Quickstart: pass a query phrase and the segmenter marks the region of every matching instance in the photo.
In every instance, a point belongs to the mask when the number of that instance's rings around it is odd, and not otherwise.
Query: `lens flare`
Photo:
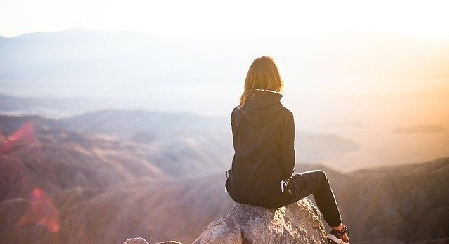
[[[36,224],[43,226],[50,232],[54,233],[60,231],[60,224],[58,212],[50,196],[46,192],[39,188],[36,188],[32,190],[30,198],[31,207],[25,214],[18,222],[18,225],[21,226],[27,225]]]
[[[6,161],[11,163],[3,165],[10,174],[15,173],[17,179],[10,180],[14,183],[22,182],[22,185],[19,189],[26,191],[25,189],[31,189],[30,194],[30,207],[19,220],[17,223],[18,226],[33,225],[39,225],[45,227],[48,232],[55,233],[60,231],[60,221],[57,209],[51,197],[42,189],[31,185],[26,187],[25,183],[30,183],[25,164],[21,161],[26,157],[31,157],[35,160],[26,160],[28,164],[32,163],[35,171],[37,170],[51,180],[53,174],[40,148],[39,141],[36,134],[33,122],[28,121],[13,133],[7,136],[1,135],[0,152],[0,156],[3,156]],[[32,149],[24,151],[25,149]]]
[[[25,143],[30,144],[34,144],[38,143],[34,128],[34,124],[31,122],[27,122],[11,135],[7,136],[6,138],[0,146],[0,155],[4,155],[9,153],[13,151],[15,147]]]

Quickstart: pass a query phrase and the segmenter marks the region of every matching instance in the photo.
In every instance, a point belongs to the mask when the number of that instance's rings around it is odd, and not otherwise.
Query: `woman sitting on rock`
[[[283,82],[272,58],[265,56],[254,60],[247,73],[243,93],[240,98],[240,104],[232,111],[231,122],[233,137],[234,155],[231,168],[228,172],[228,177],[226,181],[226,188],[232,199],[239,203],[255,205],[270,208],[278,208],[297,201],[313,193],[315,201],[325,220],[332,229],[328,236],[330,242],[341,243],[349,243],[348,232],[346,226],[342,224],[340,213],[333,193],[325,173],[320,170],[294,174],[295,158],[294,142],[295,138],[295,128],[293,114],[281,104]]]

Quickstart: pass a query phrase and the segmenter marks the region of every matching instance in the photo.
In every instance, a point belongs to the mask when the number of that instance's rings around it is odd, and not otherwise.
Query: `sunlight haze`
[[[200,39],[256,37],[291,37],[313,35],[326,33],[359,32],[388,32],[439,37],[449,35],[449,15],[447,15],[448,3],[444,1],[377,1],[373,2],[357,1],[282,1],[275,2],[271,1],[215,1],[197,0],[183,1],[179,0],[159,1],[117,1],[92,0],[68,1],[46,0],[1,0],[0,5],[0,35],[7,37],[16,36],[24,33],[58,31],[78,27],[102,30],[119,30],[144,32],[162,36]]]
[[[103,99],[109,101],[108,108],[153,110],[168,112],[191,112],[205,116],[227,117],[241,94],[246,71],[254,58],[263,55],[272,55],[278,64],[285,83],[283,103],[295,113],[297,130],[334,135],[358,146],[325,159],[320,158],[320,162],[343,165],[348,169],[381,165],[423,161],[445,156],[449,153],[449,20],[447,1],[374,1],[222,1],[125,1],[85,0],[76,1],[36,0],[0,0],[0,37],[3,44],[0,59],[0,94],[22,97],[89,99]],[[300,161],[315,161],[298,153]]]

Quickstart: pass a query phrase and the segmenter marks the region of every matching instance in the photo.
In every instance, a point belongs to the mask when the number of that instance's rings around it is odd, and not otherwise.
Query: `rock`
[[[149,244],[144,238],[138,237],[136,238],[130,238],[125,241],[124,244]]]
[[[272,209],[236,203],[234,205],[227,215],[209,224],[206,228],[194,242],[193,244],[236,244],[257,243],[261,244],[266,243],[326,243],[326,235],[324,226],[321,220],[321,214],[309,199],[305,198],[299,201],[278,209]]]
[[[173,241],[166,241],[162,242],[157,242],[154,244],[183,244],[181,242]]]
[[[137,238],[132,238],[128,239],[123,243],[125,244],[149,244],[145,239],[140,237],[135,237]],[[166,241],[162,242],[157,242],[154,244],[182,244],[182,243],[175,241]]]

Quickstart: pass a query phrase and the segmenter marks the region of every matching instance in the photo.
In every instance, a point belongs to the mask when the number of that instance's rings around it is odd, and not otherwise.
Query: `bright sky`
[[[105,30],[128,30],[145,32],[162,36],[175,37],[196,38],[275,37],[303,36],[326,33],[367,32],[392,32],[437,37],[449,37],[449,1],[399,1],[389,0],[367,1],[314,1],[284,0],[276,1],[254,0],[230,0],[224,1],[202,0],[161,0],[157,1],[145,0],[79,0],[75,1],[59,0],[0,0],[0,36],[11,37],[26,33],[64,30],[76,27]]]

